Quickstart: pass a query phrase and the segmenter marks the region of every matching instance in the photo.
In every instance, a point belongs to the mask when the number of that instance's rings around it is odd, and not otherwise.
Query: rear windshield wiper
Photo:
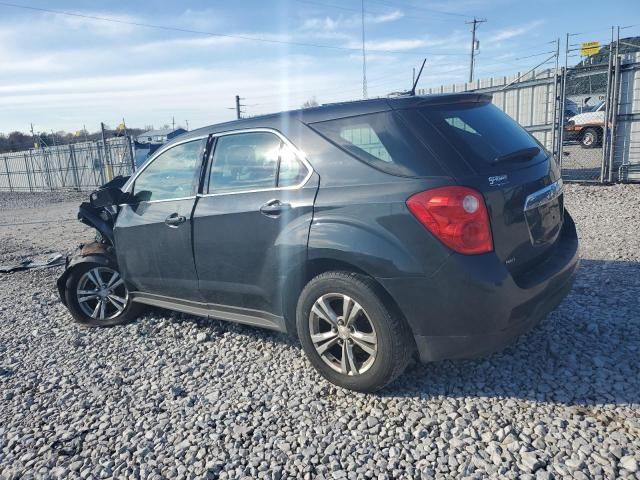
[[[520,160],[525,161],[531,159],[540,153],[540,148],[536,147],[531,147],[529,148],[525,148],[506,154],[499,156],[494,159],[492,163],[497,163],[510,161],[515,160]]]

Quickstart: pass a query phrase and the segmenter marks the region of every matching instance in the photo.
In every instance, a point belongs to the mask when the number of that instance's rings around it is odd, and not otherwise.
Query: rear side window
[[[410,131],[397,112],[381,112],[314,123],[309,126],[336,145],[360,160],[378,169],[395,175],[408,176],[426,176],[439,175],[441,171],[432,154]]]
[[[301,162],[293,148],[284,142],[275,134],[268,132],[251,132],[225,135],[217,139],[213,156],[208,188],[208,193],[226,193],[268,189],[278,187],[294,187],[300,185],[308,175],[309,171],[305,165]]]
[[[277,136],[270,133],[257,132],[221,136],[216,143],[209,183],[209,190],[218,193],[259,189],[272,188],[276,187],[277,168],[281,141]]]
[[[435,129],[442,135],[451,149],[457,151],[459,155],[477,171],[484,171],[497,165],[504,170],[505,163],[496,164],[496,159],[515,152],[536,147],[541,151],[536,156],[529,158],[517,159],[513,162],[508,162],[510,166],[518,165],[522,166],[530,161],[546,158],[548,154],[535,138],[510,117],[491,103],[458,105],[435,105],[418,109],[418,118],[423,119],[422,125],[416,125],[418,131],[426,132]]]

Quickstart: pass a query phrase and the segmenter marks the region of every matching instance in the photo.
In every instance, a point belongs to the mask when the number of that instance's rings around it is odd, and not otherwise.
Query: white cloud
[[[366,41],[366,48],[380,51],[389,50],[399,51],[404,50],[409,50],[427,46],[430,43],[425,40],[421,39],[388,39],[390,40],[370,41]]]
[[[523,25],[510,27],[493,33],[488,36],[487,42],[498,42],[510,39],[519,36],[523,35],[540,26],[545,22],[542,20],[534,20]]]
[[[305,20],[301,26],[301,29],[307,31],[319,31],[321,32],[334,31],[338,29],[344,29],[360,27],[362,19],[360,15],[342,15],[335,17],[328,16],[322,17],[315,17]],[[365,22],[369,24],[382,24],[396,21],[404,17],[404,13],[398,9],[390,12],[382,14],[373,14],[367,13],[365,16]]]
[[[80,15],[86,15],[87,17],[77,16],[70,16],[47,13],[43,14],[41,18],[41,22],[47,24],[49,29],[57,25],[67,30],[74,30],[101,36],[114,37],[131,34],[137,27],[128,23],[142,22],[143,20],[131,15],[115,14],[110,12],[92,11],[75,11],[70,13],[76,13]],[[114,21],[106,21],[88,17],[94,17],[108,18]]]

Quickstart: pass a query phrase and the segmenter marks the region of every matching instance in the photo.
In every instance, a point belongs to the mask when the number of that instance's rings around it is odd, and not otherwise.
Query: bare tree
[[[310,108],[319,106],[319,104],[317,101],[315,96],[314,96],[310,98],[302,104],[302,108]]]

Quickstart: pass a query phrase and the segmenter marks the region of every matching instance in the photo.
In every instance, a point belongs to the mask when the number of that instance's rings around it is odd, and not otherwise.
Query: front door
[[[124,277],[134,290],[176,298],[192,300],[199,300],[197,276],[192,251],[191,218],[194,206],[206,140],[202,138],[178,144],[162,152],[136,177],[131,191],[133,200],[121,208],[114,229],[116,251],[119,267]]]
[[[194,252],[199,279],[200,290],[204,300],[210,303],[281,315],[281,286],[291,269],[303,264],[306,254],[307,240],[313,212],[313,205],[318,185],[318,178],[301,156],[284,138],[272,132],[260,131],[224,135],[216,139],[209,177],[205,179],[204,192],[198,199],[194,214]]]

